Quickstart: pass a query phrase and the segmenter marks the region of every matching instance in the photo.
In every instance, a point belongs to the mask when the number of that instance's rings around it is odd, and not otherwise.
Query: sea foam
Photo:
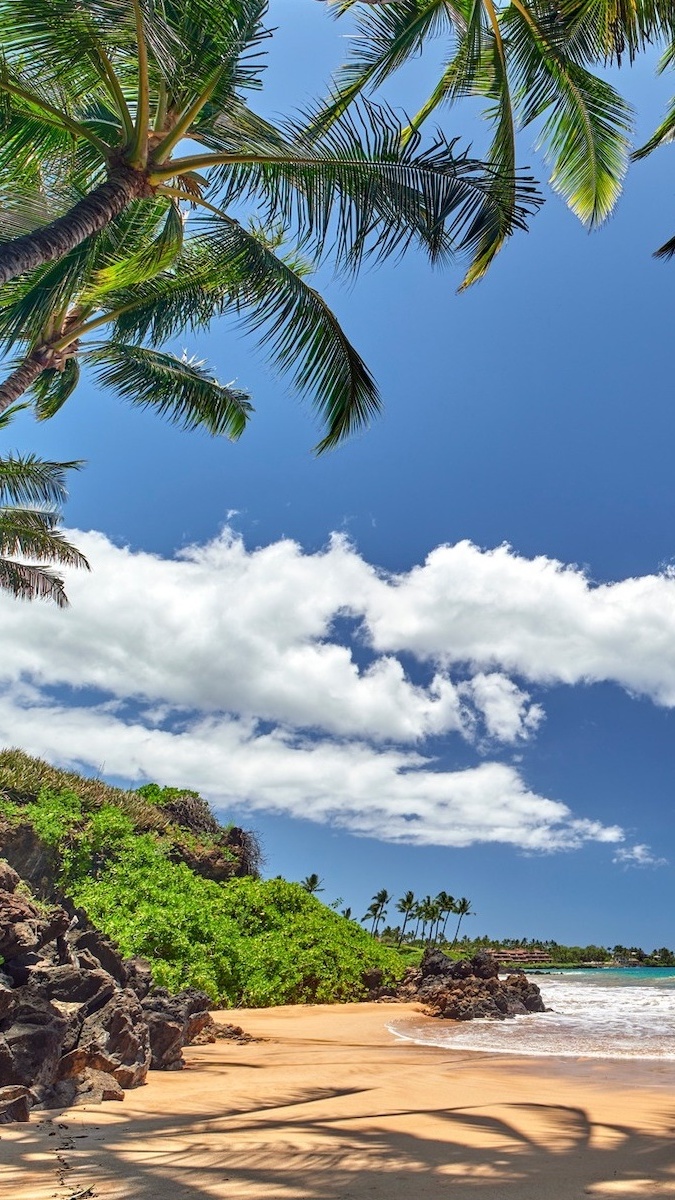
[[[389,1029],[397,1036],[423,1044],[441,1046],[446,1048],[521,1055],[606,1058],[611,1059],[675,1060],[675,973],[638,973],[627,970],[582,972],[531,977],[539,985],[545,1004],[554,1011],[499,1021],[477,1020],[465,1023],[443,1022],[418,1022],[409,1019],[390,1022]]]

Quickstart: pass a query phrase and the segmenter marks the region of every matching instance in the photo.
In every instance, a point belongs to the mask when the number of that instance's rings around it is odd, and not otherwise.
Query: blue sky
[[[148,777],[201,788],[223,813],[261,832],[268,873],[297,878],[316,870],[325,880],[325,894],[364,912],[375,889],[468,895],[476,911],[467,932],[673,946],[672,915],[675,592],[666,570],[675,555],[673,516],[672,294],[675,268],[655,261],[650,252],[675,231],[670,149],[632,168],[615,217],[590,236],[554,196],[499,257],[486,281],[458,297],[461,267],[434,273],[418,255],[365,274],[348,289],[323,272],[321,286],[379,381],[386,410],[370,431],[321,460],[310,454],[318,431],[308,408],[266,369],[257,350],[226,323],[186,345],[253,392],[256,414],[238,446],[178,431],[84,385],[57,418],[40,427],[24,417],[11,429],[12,444],[54,458],[85,458],[88,468],[72,482],[67,520],[93,561],[92,579],[72,581],[69,614],[1,601],[4,635],[0,740],[134,784]],[[267,111],[285,110],[319,92],[343,54],[341,31],[319,3],[276,0],[271,13],[278,26],[263,103]],[[655,126],[673,85],[644,62],[618,79],[638,111],[637,142]],[[412,108],[435,68],[432,55],[389,89],[389,98]],[[475,116],[443,114],[445,132],[481,138]],[[396,842],[398,823],[407,821],[418,844]],[[545,178],[539,155],[522,156]],[[203,548],[178,561],[174,554],[191,545]]]

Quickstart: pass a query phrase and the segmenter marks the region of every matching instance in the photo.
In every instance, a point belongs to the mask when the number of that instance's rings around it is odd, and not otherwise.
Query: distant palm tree
[[[467,898],[463,897],[456,902],[454,911],[459,917],[452,945],[454,946],[457,940],[461,923],[464,917],[470,915],[475,915],[470,908],[470,902]]]
[[[386,916],[385,906],[390,901],[391,897],[386,889],[382,889],[373,896],[371,904],[368,909],[362,920],[364,921],[369,920],[372,922],[371,927],[371,933],[375,936],[380,923]]]
[[[90,569],[87,560],[64,536],[59,529],[61,518],[58,506],[66,499],[65,476],[67,471],[80,469],[81,462],[60,463],[41,460],[33,455],[18,456],[11,455],[0,460],[0,587],[18,598],[31,600],[39,598],[51,599],[61,608],[68,605],[63,579],[43,563]],[[5,428],[17,410],[16,406],[0,416],[0,429]]]
[[[427,896],[424,903],[426,921],[428,925],[428,931],[427,942],[432,945],[435,944],[437,933],[438,924],[441,917],[441,912],[439,904],[429,896]]]
[[[423,917],[423,901],[419,901],[414,904],[411,916],[416,921],[413,941],[417,941],[419,930]]]
[[[448,892],[440,891],[436,898],[436,902],[439,906],[443,921],[443,925],[441,933],[444,940],[448,919],[450,914],[455,912],[455,900]]]
[[[397,911],[403,915],[404,919],[401,927],[397,944],[400,946],[403,940],[408,919],[413,916],[416,904],[414,894],[410,889],[404,895],[396,904]]]
[[[321,886],[324,882],[316,873],[312,873],[303,879],[300,885],[304,890],[310,894],[315,894],[323,891],[325,889]]]
[[[348,920],[352,920],[352,907],[348,907],[344,909],[343,908],[342,913],[343,917]]]

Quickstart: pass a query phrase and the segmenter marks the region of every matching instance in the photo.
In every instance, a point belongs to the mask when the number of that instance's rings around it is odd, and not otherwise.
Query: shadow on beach
[[[582,1106],[511,1103],[483,1107],[377,1109],[377,1092],[367,1088],[303,1090],[252,1108],[229,1107],[225,1096],[219,1111],[202,1111],[184,1116],[129,1113],[104,1109],[43,1114],[29,1125],[0,1131],[0,1195],[8,1200],[26,1196],[112,1200],[126,1196],[139,1200],[297,1200],[432,1200],[443,1196],[498,1200],[511,1196],[524,1200],[573,1200],[585,1196],[632,1198],[675,1195],[675,1112],[664,1113],[659,1128],[648,1132],[623,1124],[594,1123]],[[359,1116],[349,1116],[346,1100],[359,1097]],[[33,1191],[25,1182],[39,1170],[40,1186]]]

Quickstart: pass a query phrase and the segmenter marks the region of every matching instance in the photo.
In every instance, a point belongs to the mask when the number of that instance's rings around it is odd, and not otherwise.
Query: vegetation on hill
[[[131,793],[54,769],[17,751],[0,753],[0,853],[10,841],[13,829],[28,824],[43,844],[55,850],[59,867],[56,885],[128,954],[143,954],[151,963],[155,982],[175,990],[188,986],[201,988],[220,1004],[252,1006],[359,999],[367,994],[366,974],[379,969],[385,982],[400,976],[405,966],[395,950],[380,944],[356,923],[329,909],[299,883],[234,876],[238,866],[234,847],[226,845],[230,832],[218,826],[206,803],[195,793],[149,785]],[[209,859],[214,846],[232,855],[232,875],[227,880],[206,878],[195,867]]]

